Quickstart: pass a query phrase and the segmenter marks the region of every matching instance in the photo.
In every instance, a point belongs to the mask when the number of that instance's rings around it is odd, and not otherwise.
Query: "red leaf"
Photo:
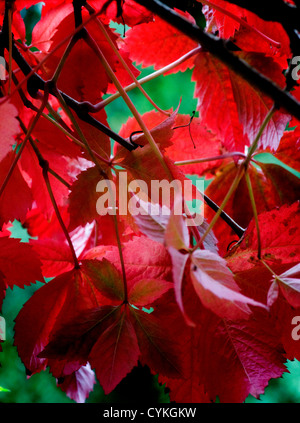
[[[87,100],[96,103],[100,101],[101,94],[106,93],[110,80],[101,62],[94,51],[89,47],[83,39],[79,39],[67,59],[59,78],[58,85],[63,91],[74,98],[79,101]],[[124,72],[119,60],[112,50],[102,32],[94,21],[90,21],[86,27],[108,61],[113,70],[117,73],[117,77],[124,86],[129,84],[133,81],[128,74]],[[53,50],[67,34],[72,33],[74,29],[73,15],[69,14],[64,16],[59,25],[56,25],[56,30],[52,37],[50,50]],[[57,50],[45,64],[44,68],[48,77],[52,75],[63,53],[65,47]],[[107,25],[106,30],[109,34],[116,47],[118,48],[118,38]],[[130,63],[127,64],[136,77],[140,72]],[[126,54],[121,50],[120,51],[126,61],[128,61]],[[89,65],[89,73],[86,72],[86,67],[84,63]],[[89,16],[84,10],[84,18]],[[44,19],[49,19],[47,14]]]
[[[172,140],[172,145],[166,149],[166,155],[171,159],[175,161],[186,161],[196,159],[201,159],[213,157],[222,154],[222,145],[220,140],[210,131],[205,128],[201,122],[201,118],[193,118],[190,128],[186,127],[174,129]],[[213,172],[222,162],[218,160],[217,160],[185,165],[180,168],[187,174],[196,174],[200,175],[213,173]],[[190,122],[190,117],[186,115],[177,115],[174,127],[178,127],[186,125]]]
[[[157,242],[164,244],[165,240],[165,232],[169,219],[171,211],[166,206],[160,207],[160,204],[155,204],[148,202],[142,200],[137,197],[137,202],[140,204],[141,212],[134,217],[135,222],[142,233],[151,239]]]
[[[277,282],[284,296],[291,306],[296,308],[300,306],[300,263],[278,276],[278,278],[275,278],[275,282]]]
[[[91,369],[89,364],[85,365],[70,375],[64,377],[63,383],[59,384],[59,387],[72,399],[78,403],[84,403],[89,394],[93,389],[95,383],[95,377],[94,373]]]
[[[15,285],[23,289],[25,285],[29,285],[37,281],[44,282],[43,276],[41,272],[41,264],[36,253],[30,245],[21,242],[17,239],[9,238],[6,236],[1,236],[0,241],[0,311],[7,287],[13,288]]]
[[[106,394],[110,393],[117,385],[132,369],[138,362],[138,358],[140,353],[136,335],[133,326],[128,317],[126,310],[121,313],[121,309],[116,318],[114,323],[103,332],[91,350],[89,357],[92,367],[95,367],[97,377]]]
[[[122,252],[126,271],[126,275],[129,289],[141,280],[160,280],[172,282],[172,275],[170,258],[168,253],[164,246],[159,243],[145,237],[134,237],[132,240],[124,244]],[[85,258],[86,259],[96,258],[101,259],[104,257],[116,266],[120,273],[121,271],[121,265],[119,255],[118,247],[111,247],[110,249],[101,247],[97,247],[86,253]]]
[[[100,307],[80,312],[67,323],[62,323],[58,330],[52,332],[50,342],[39,356],[49,358],[53,361],[65,360],[66,366],[73,362],[83,363],[90,361],[106,393],[109,393],[132,368],[136,364],[141,351],[143,355],[140,359],[155,370],[159,369],[168,376],[181,375],[182,365],[177,346],[181,345],[169,329],[167,315],[172,312],[176,313],[174,305],[166,311],[163,299],[153,304],[154,310],[149,314],[134,307],[122,304],[118,306]]]
[[[284,264],[293,263],[299,261],[300,253],[298,240],[299,240],[300,215],[298,201],[290,206],[282,206],[281,208],[260,214],[258,220],[260,228],[262,247],[262,257],[272,268],[272,264]],[[234,273],[242,270],[250,269],[257,264],[257,234],[254,221],[251,221],[242,243],[227,259],[229,266]]]
[[[261,394],[271,378],[281,376],[286,369],[283,364],[285,360],[284,351],[280,340],[282,328],[273,324],[275,320],[281,325],[282,321],[281,317],[275,314],[269,315],[263,308],[254,308],[253,313],[248,319],[234,322],[220,318],[202,306],[199,299],[195,295],[191,285],[186,284],[184,291],[184,303],[197,323],[197,327],[188,331],[184,330],[175,314],[168,322],[182,335],[183,343],[182,353],[187,365],[187,373],[185,379],[170,380],[160,377],[160,381],[164,382],[171,389],[170,398],[179,402],[189,402],[193,399],[200,402],[216,401],[217,396],[221,402],[243,402],[250,393],[256,397]],[[259,302],[266,301],[268,282],[265,276],[271,273],[266,268],[262,279],[257,278],[260,273],[238,279],[248,283],[243,285],[243,293]]]
[[[129,297],[130,303],[138,307],[142,306],[143,307],[151,304],[162,296],[166,292],[173,287],[173,283],[162,280],[157,280],[145,279],[137,282],[131,289],[129,293]]]
[[[16,118],[18,112],[14,105],[13,105],[8,102],[0,105],[0,116],[1,114],[0,127],[1,138],[0,149],[0,160],[1,162],[12,149],[12,147],[16,142],[15,137],[20,131],[19,124]]]
[[[223,143],[227,150],[244,152],[244,147],[253,142],[263,121],[272,105],[272,101],[262,93],[251,86],[240,77],[235,74],[218,60],[208,53],[200,52],[195,60],[195,69],[193,73],[193,79],[196,83],[196,95],[198,99],[198,108],[202,122],[208,128],[212,130]],[[276,151],[290,116],[278,111],[272,117],[260,139],[260,143],[264,148],[269,147]],[[285,83],[281,68],[271,59],[258,54],[240,54],[241,58],[281,86]]]
[[[294,169],[300,172],[300,130],[298,126],[297,128],[292,131],[286,131],[283,136],[281,140],[278,148],[275,153],[275,157]]]
[[[232,274],[226,265],[226,261],[211,251],[196,250],[191,257],[191,278],[195,290],[203,305],[208,308],[222,318],[227,318],[232,320],[239,319],[246,319],[251,312],[248,305],[266,308],[266,306],[253,300],[241,294],[238,287],[235,282]]]
[[[143,67],[154,66],[154,69],[159,69],[178,59],[191,50],[197,47],[197,43],[157,16],[156,15],[155,21],[139,25],[127,31],[125,40],[127,49],[128,49],[130,58],[138,64],[142,64]],[[171,71],[183,71],[193,66],[193,59],[189,59]],[[192,20],[191,16],[185,12],[184,16],[190,20]]]
[[[97,212],[96,205],[99,195],[96,190],[97,185],[99,181],[104,180],[96,166],[94,166],[79,174],[76,181],[73,183],[69,197],[69,206],[68,210],[70,215],[70,222],[69,229],[72,230],[79,226],[84,226],[86,223],[91,222],[100,216]]]
[[[271,378],[280,377],[285,370],[283,352],[278,339],[278,335],[274,329],[272,321],[265,316],[263,320],[259,321],[252,319],[248,322],[232,322],[215,318],[209,313],[203,323],[206,330],[200,332],[198,347],[201,366],[201,380],[213,401],[218,396],[221,402],[243,402],[249,394],[257,398],[264,390]]]
[[[131,309],[132,322],[135,329],[141,353],[140,360],[142,364],[148,365],[153,372],[162,374],[172,378],[184,377],[185,371],[185,366],[181,356],[181,348],[182,340],[174,328],[170,329],[170,316],[173,314],[178,315],[177,308],[172,302],[174,296],[166,294],[166,296],[162,297],[158,302],[153,304],[154,310],[149,314],[139,310]],[[167,308],[164,304],[168,304]]]
[[[42,264],[42,271],[43,275],[47,278],[51,277],[55,277],[65,272],[71,271],[74,266],[73,258],[69,246],[65,243],[61,242],[50,239],[42,239],[40,240],[30,240],[30,243],[33,249],[37,254]]]
[[[153,111],[148,112],[142,115],[143,122],[146,125],[155,141],[159,146],[161,150],[163,150],[172,145],[171,139],[174,134],[173,128],[176,124],[177,114],[178,108],[167,118],[159,112]],[[120,131],[120,135],[125,138],[129,138],[132,133],[141,130],[135,118],[129,118],[126,123],[121,127]],[[143,133],[134,136],[133,139],[137,144],[143,146],[147,144],[148,142],[144,134]],[[128,152],[118,144],[115,144],[115,152],[116,158],[124,156]]]
[[[215,10],[212,6],[205,12],[208,26],[213,24],[211,23],[215,23],[218,29],[219,35],[222,38],[228,39],[234,35],[236,31],[240,28],[241,24],[232,18],[223,13],[219,10]],[[214,4],[220,7],[225,11],[227,11],[237,17],[240,18],[244,17],[247,12],[243,9],[237,5],[231,4],[222,0],[213,0],[212,4]],[[209,13],[210,10],[213,13]]]
[[[9,180],[4,191],[1,196],[0,203],[0,226],[9,221],[13,221],[15,219],[22,221],[25,219],[27,211],[31,208],[32,202],[32,194],[18,167],[16,167]],[[0,167],[0,185],[2,185],[15,158],[15,153],[11,151],[2,161]]]
[[[258,213],[274,209],[275,207],[287,204],[291,204],[299,198],[299,193],[300,183],[299,179],[291,173],[280,166],[272,164],[258,163],[262,170],[256,168],[252,165],[249,166],[248,171],[253,189],[256,206]],[[224,210],[243,228],[247,228],[253,216],[252,208],[245,178],[243,177]],[[221,169],[214,180],[208,187],[205,193],[217,204],[220,205],[225,197],[235,177],[237,170],[236,165],[232,163]],[[214,228],[214,232],[219,241],[219,247],[222,255],[227,254],[227,248],[232,241],[238,241],[238,238],[230,227],[220,218]],[[205,204],[205,215],[210,222],[215,213]]]
[[[15,284],[23,289],[24,285],[29,285],[36,282],[37,280],[43,282],[43,277],[40,268],[40,262],[36,254],[30,245],[20,242],[19,240],[6,237],[0,237],[0,269],[8,286],[12,288]]]
[[[47,187],[43,179],[42,173],[42,169],[39,164],[38,160],[31,146],[29,145],[24,150],[20,159],[20,165],[24,177],[30,183],[31,191],[38,207],[39,207],[48,219],[53,210],[53,206],[49,194]],[[72,181],[68,172],[68,163],[67,158],[52,152],[48,150],[47,152],[43,151],[45,159],[49,161],[53,170],[69,183]],[[68,188],[57,179],[53,175],[49,174],[49,178],[52,190],[55,194],[55,199],[59,206],[65,205],[64,204],[68,194]]]
[[[79,313],[97,307],[101,304],[114,304],[119,297],[118,284],[113,285],[111,275],[115,276],[116,270],[108,262],[90,261],[83,261],[81,269],[74,269],[57,277],[34,293],[21,310],[16,319],[15,332],[15,344],[18,348],[18,352],[27,369],[33,372],[37,372],[45,368],[47,361],[43,358],[39,358],[38,355],[48,343],[52,332],[62,323],[70,320]]]

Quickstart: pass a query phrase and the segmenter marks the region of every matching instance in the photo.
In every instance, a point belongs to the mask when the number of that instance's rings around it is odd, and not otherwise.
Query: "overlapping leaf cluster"
[[[0,7],[1,20],[11,19],[12,40],[27,64],[46,84],[34,96],[23,80],[26,74],[6,45],[5,57],[10,68],[8,78],[1,84],[0,126],[0,307],[7,289],[53,278],[38,290],[23,307],[15,321],[15,345],[28,373],[33,374],[48,367],[62,389],[73,399],[84,403],[95,382],[95,373],[106,394],[111,392],[138,362],[149,367],[170,390],[170,399],[179,402],[212,402],[219,398],[221,402],[243,402],[250,393],[256,397],[262,394],[270,379],[282,376],[287,359],[300,358],[299,344],[291,337],[293,317],[300,314],[299,264],[300,238],[299,177],[280,165],[263,163],[256,154],[268,152],[296,171],[300,170],[300,141],[298,121],[282,109],[276,107],[258,138],[259,131],[273,106],[273,101],[191,39],[132,0],[123,1],[121,16],[116,1],[78,2],[84,32],[74,31],[74,2],[59,0],[43,5],[41,19],[33,29],[31,45],[27,45],[24,24],[19,11],[38,2],[16,0],[9,16],[3,1]],[[180,114],[180,108],[165,112],[157,108],[141,117],[144,129],[136,112],[121,129],[119,136],[138,147],[131,151],[117,142],[112,150],[109,136],[87,121],[71,106],[86,107],[97,120],[107,127],[104,94],[118,97],[121,85],[127,91],[140,73],[135,66],[150,66],[164,74],[192,69],[198,116],[190,122],[190,116]],[[237,55],[280,87],[285,88],[285,72],[292,55],[288,36],[281,24],[265,21],[248,11],[223,0],[202,3],[207,32],[232,41]],[[223,209],[246,232],[233,249],[227,247],[239,239],[231,226],[220,217],[209,231],[215,212],[206,204],[204,224],[197,227],[186,226],[186,216],[173,214],[173,204],[156,203],[157,215],[149,212],[152,179],[184,182],[188,173],[212,180],[205,194],[220,206],[234,183],[233,192]],[[118,184],[120,172],[126,172],[128,185],[135,180],[145,181],[149,197],[139,201],[140,215],[99,216],[96,205],[99,195],[96,188],[99,180],[108,179]],[[19,220],[33,238],[28,245],[10,238],[10,227],[15,218]],[[122,38],[109,25],[111,21],[127,24],[130,28]],[[258,147],[245,163],[247,153],[255,141]],[[178,14],[195,23],[190,13],[177,10]],[[66,46],[71,39],[74,44],[66,54]],[[66,106],[66,96],[75,100]],[[298,87],[291,93],[298,98]],[[128,193],[128,201],[136,198]],[[162,212],[171,209],[167,216]]]

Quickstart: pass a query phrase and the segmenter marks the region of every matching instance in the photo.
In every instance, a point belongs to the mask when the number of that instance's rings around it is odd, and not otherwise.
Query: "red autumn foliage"
[[[300,171],[300,140],[298,120],[250,81],[225,64],[213,52],[133,0],[123,2],[96,0],[84,4],[62,0],[47,2],[33,31],[31,46],[26,44],[24,23],[19,12],[39,2],[16,0],[10,11],[0,4],[1,48],[10,70],[0,86],[0,308],[7,288],[23,287],[37,281],[45,282],[24,305],[16,318],[14,344],[28,372],[37,373],[48,367],[68,397],[83,403],[93,389],[96,377],[108,395],[138,363],[148,367],[170,390],[170,399],[177,402],[214,402],[217,397],[223,402],[243,402],[249,394],[259,398],[271,379],[280,377],[286,369],[284,362],[300,357],[298,344],[292,337],[292,318],[300,313],[299,245],[300,229],[300,182],[294,171]],[[288,62],[292,57],[289,35],[281,24],[267,21],[249,11],[224,0],[202,2],[207,34],[213,34],[235,46],[235,56],[272,81],[283,94],[286,84]],[[151,66],[162,74],[191,70],[198,115],[193,118],[180,112],[180,104],[165,112],[157,108],[140,116],[126,94],[140,73],[136,65]],[[186,174],[212,180],[204,193],[192,191],[193,198],[205,200],[203,223],[188,225],[189,213],[177,215],[174,210],[179,203],[182,212],[181,196],[167,202],[163,196],[154,203],[156,214],[150,211],[154,180],[182,183],[189,181]],[[107,95],[116,96],[121,94],[133,114],[117,135],[108,125],[105,107]],[[10,237],[9,226],[17,218],[33,239],[26,245]],[[100,215],[97,205],[101,192],[98,184],[105,181],[108,215]],[[130,28],[123,37],[110,27],[111,22],[126,23]],[[174,12],[195,26],[198,20],[184,8]],[[289,167],[262,161],[260,153],[268,153]],[[142,211],[137,216],[132,212],[120,213],[125,201]],[[126,182],[121,186],[121,173],[126,173]],[[297,100],[297,88],[288,95]],[[12,28],[13,38],[9,40],[8,27]]]

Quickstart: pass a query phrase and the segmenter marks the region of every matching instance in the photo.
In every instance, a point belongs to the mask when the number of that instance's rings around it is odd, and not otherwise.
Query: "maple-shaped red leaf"
[[[52,332],[49,343],[39,356],[54,360],[63,360],[67,363],[72,361],[83,363],[88,360],[94,368],[105,393],[111,392],[115,387],[137,363],[141,350],[145,363],[170,376],[180,374],[181,365],[176,350],[172,352],[172,346],[177,344],[171,333],[167,328],[167,319],[160,322],[160,313],[165,313],[163,305],[157,306],[155,301],[163,298],[163,294],[173,285],[163,280],[142,281],[139,279],[131,280],[132,287],[129,291],[128,302],[134,306],[124,304],[120,298],[118,306],[101,306],[79,313],[67,322],[60,325],[57,330]],[[139,308],[149,305],[150,302],[155,309],[149,314]],[[114,286],[117,276],[112,275],[107,283],[107,287]]]
[[[221,402],[229,403],[236,402],[243,402],[250,393],[256,397],[262,394],[270,379],[276,377],[280,377],[286,369],[284,365],[285,360],[283,347],[280,341],[280,332],[274,325],[274,321],[264,309],[254,308],[253,313],[248,320],[240,320],[233,322],[229,320],[220,318],[200,304],[200,300],[196,297],[191,286],[186,286],[184,293],[184,304],[193,316],[197,316],[197,327],[191,328],[189,332],[183,330],[178,319],[174,316],[175,320],[171,318],[170,323],[181,331],[185,340],[182,352],[186,361],[188,369],[186,379],[169,380],[160,376],[160,381],[166,384],[171,389],[170,398],[179,402],[190,402],[191,400],[205,402],[211,401],[215,403],[217,396]],[[249,297],[254,293],[245,292]],[[252,288],[256,286],[252,278]],[[263,298],[254,298],[259,301]]]
[[[195,67],[192,78],[196,83],[195,93],[198,100],[198,108],[202,122],[208,128],[212,130],[223,143],[227,150],[244,152],[244,147],[253,142],[263,121],[272,105],[272,101],[259,91],[252,87],[240,77],[235,74],[209,53],[200,52],[195,59]],[[276,151],[290,116],[278,111],[272,117],[260,139],[260,143],[264,148],[269,147]],[[285,83],[280,66],[271,59],[260,54],[247,54],[241,53],[240,57],[282,87]],[[217,109],[214,104],[218,104]]]
[[[91,369],[89,362],[87,365],[81,367],[76,371],[70,375],[65,376],[62,383],[58,384],[58,385],[70,398],[78,403],[84,403],[87,398],[89,394],[93,389],[96,382],[94,373]]]
[[[52,333],[50,342],[40,355],[54,360],[77,361],[84,362],[88,360],[94,368],[105,393],[111,392],[115,387],[137,363],[138,357],[153,369],[169,376],[181,376],[182,364],[175,346],[180,344],[168,329],[167,320],[160,322],[161,313],[165,313],[160,308],[156,308],[154,303],[155,310],[150,314],[130,306],[122,305],[115,307],[100,307],[80,314],[67,324],[62,325],[58,331]]]
[[[13,104],[7,102],[0,105],[0,116],[1,114],[0,127],[1,138],[0,147],[0,160],[1,162],[12,149],[12,147],[16,142],[15,137],[20,131],[19,124],[16,118],[17,114],[17,110]]]
[[[145,67],[154,65],[154,69],[159,69],[178,59],[190,51],[197,47],[197,43],[171,25],[167,23],[156,15],[154,22],[144,23],[133,28],[127,31],[125,40],[126,48],[129,52],[129,57],[138,64],[141,64]],[[193,59],[190,58],[170,72],[179,71],[184,71],[188,68],[193,67]],[[187,12],[182,15],[192,21],[194,20]]]
[[[36,372],[45,368],[46,364],[46,360],[37,356],[48,343],[51,332],[62,322],[67,321],[79,312],[83,312],[88,309],[96,307],[102,304],[112,304],[119,301],[123,291],[117,292],[118,286],[116,276],[118,274],[111,264],[106,261],[94,261],[84,260],[80,269],[74,269],[57,277],[34,293],[21,310],[16,319],[15,332],[15,345],[17,346],[18,352],[26,368],[32,372]],[[108,285],[111,284],[112,290]]]
[[[286,205],[268,212],[262,213],[258,216],[258,221],[260,229],[261,243],[261,256],[272,268],[272,264],[283,264],[294,263],[299,261],[300,256],[299,241],[300,214],[298,201],[290,206]],[[258,245],[257,234],[254,221],[252,220],[246,232],[242,242],[227,258],[228,265],[234,273],[235,272],[253,268],[258,262],[257,255]]]

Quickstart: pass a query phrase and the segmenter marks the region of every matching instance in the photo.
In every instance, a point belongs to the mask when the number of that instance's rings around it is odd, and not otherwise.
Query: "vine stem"
[[[165,171],[168,176],[172,178],[171,172],[166,164],[162,154],[151,134],[144,122],[141,116],[130,99],[116,76],[110,66],[107,60],[103,54],[99,47],[92,37],[86,31],[86,41],[99,58],[109,76],[113,82],[120,93],[127,106],[137,121],[143,132],[155,155],[161,164]]]
[[[268,112],[256,136],[248,151],[248,153],[246,158],[244,164],[247,167],[252,157],[252,156],[257,148],[260,139],[266,127],[272,118],[274,113],[276,109],[275,104],[274,104],[270,110]]]
[[[190,160],[180,161],[174,162],[175,165],[180,166],[195,164],[202,163],[210,161],[222,160],[223,159],[234,157],[241,157],[246,158],[246,156],[244,153],[236,152],[232,152],[234,153],[230,153],[222,155],[212,157],[195,159]]]
[[[207,229],[203,235],[198,243],[193,247],[192,252],[199,248],[203,243],[208,234],[214,226],[228,202],[231,197],[233,193],[239,185],[240,181],[244,174],[244,168],[243,166],[239,166],[237,173],[234,180],[218,210],[214,217],[210,223]]]
[[[266,262],[262,259],[260,259],[261,263],[268,269],[274,278],[284,283],[280,277],[280,276],[277,275]]]
[[[58,180],[70,190],[71,189],[71,185],[66,181],[52,169],[49,167],[48,171]],[[36,155],[41,156],[41,154],[32,137],[33,136],[29,136],[29,141],[31,145],[35,151]],[[26,136],[28,130],[25,125],[23,121],[18,116],[18,118],[21,128]]]
[[[8,94],[9,96],[11,92],[12,80],[12,6],[11,4],[8,10],[8,23],[9,41],[9,81]]]
[[[215,215],[207,229],[201,238],[201,239],[195,246],[192,251],[194,251],[202,245],[204,240],[217,221],[229,200],[233,193],[239,185],[241,179],[247,170],[248,166],[253,154],[257,147],[260,139],[267,125],[271,119],[275,110],[275,106],[274,104],[267,114],[253,142],[250,148],[249,148],[247,156],[243,162],[239,167],[236,176],[219,209]],[[250,198],[252,206],[254,208],[251,198],[251,193]],[[255,205],[254,197],[253,195],[253,200]],[[256,204],[255,207],[256,210]]]
[[[5,189],[18,162],[25,147],[30,136],[40,117],[47,103],[49,94],[48,93],[47,88],[44,93],[44,97],[41,106],[38,111],[33,121],[28,130],[26,135],[14,160],[1,186],[0,191],[0,198],[3,193],[4,189]]]
[[[77,34],[75,35],[73,35],[66,48],[58,64],[54,74],[52,78],[52,82],[55,83],[56,83],[62,70],[65,63],[71,51],[77,42],[78,40]]]
[[[223,210],[222,209],[220,216],[231,228],[239,237],[240,238],[242,237],[246,229],[243,228],[236,222]],[[204,199],[204,200],[209,207],[217,213],[220,207],[211,200],[206,194],[202,194]]]
[[[141,85],[153,80],[176,67],[187,60],[200,52],[202,48],[199,46],[184,55],[175,61],[164,67],[138,80],[138,83]],[[90,110],[92,111],[98,111],[117,99],[121,96],[120,92],[115,92],[117,93],[113,94],[106,99],[101,101]],[[131,91],[137,87],[136,83],[133,83],[123,88],[126,93]]]
[[[83,148],[87,151],[86,145],[72,134],[60,124],[55,120],[53,119],[48,115],[44,113],[42,113],[42,117],[49,121],[50,122],[58,129],[68,137],[75,143],[82,148]],[[110,161],[101,156],[101,155],[92,149],[91,150],[92,152],[95,157],[104,163],[108,166],[112,166]]]
[[[156,104],[147,93],[143,88],[125,61],[119,51],[116,47],[103,24],[99,19],[100,18],[96,18],[96,22],[109,44],[111,48],[114,52],[131,78],[134,82],[136,86],[150,103],[155,109],[165,115],[170,116],[170,113],[164,110],[163,110],[158,106]],[[92,12],[95,12],[94,8]]]
[[[71,34],[69,34],[55,46],[51,52],[44,57],[37,65],[33,67],[23,79],[19,83],[11,93],[12,97],[26,81],[27,82],[30,77],[34,76],[37,71],[42,67],[47,60],[69,40],[83,29],[87,24],[98,16],[102,13],[102,7],[101,10],[100,10],[90,17],[73,31]]]
[[[104,180],[108,180],[108,177],[105,172],[101,167],[95,155],[83,133],[79,125],[71,112],[68,107],[59,91],[57,90],[57,97],[60,103],[73,124],[79,136],[86,148],[100,175]],[[118,222],[116,214],[114,209],[113,215],[112,213],[113,218],[118,249],[121,265],[123,281],[124,289],[124,302],[128,304],[128,290],[126,272],[123,254],[118,225]],[[113,194],[111,190],[109,183],[107,186],[109,194],[113,199]],[[114,204],[114,200],[110,203]]]
[[[79,270],[80,266],[71,238],[61,216],[60,212],[55,199],[49,178],[48,172],[49,168],[49,163],[41,157],[38,156],[40,166],[42,167],[42,171],[44,180],[51,200],[55,213],[69,245],[70,249],[73,259],[75,268]]]
[[[71,130],[63,120],[59,114],[53,109],[51,105],[48,100],[46,107],[49,113],[53,115],[55,119],[52,118],[48,115],[43,112],[42,111],[41,116],[53,124],[58,129],[62,132],[69,138],[82,148],[86,150],[86,146],[71,133]],[[18,92],[24,105],[37,113],[38,110],[26,97],[21,87]],[[96,152],[92,150],[96,157],[107,165],[113,167],[110,161],[105,159]],[[18,82],[13,72],[13,81]],[[55,176],[52,169],[49,168],[49,172]],[[41,100],[44,98],[41,96]],[[26,134],[27,132],[26,127]],[[19,120],[21,123],[20,119]]]
[[[137,110],[121,84],[111,68],[109,64],[98,45],[86,30],[86,41],[95,52],[97,54],[107,73],[115,85],[127,106],[137,121],[143,132],[153,152],[162,166],[167,175],[170,179],[174,179],[172,173],[168,167],[160,150],[147,127],[143,121],[141,116]]]
[[[257,209],[255,201],[253,189],[250,177],[247,169],[245,173],[245,178],[248,190],[252,208],[256,227],[258,243],[258,254],[257,252],[258,259],[261,259],[261,241],[260,230],[259,226]]]

